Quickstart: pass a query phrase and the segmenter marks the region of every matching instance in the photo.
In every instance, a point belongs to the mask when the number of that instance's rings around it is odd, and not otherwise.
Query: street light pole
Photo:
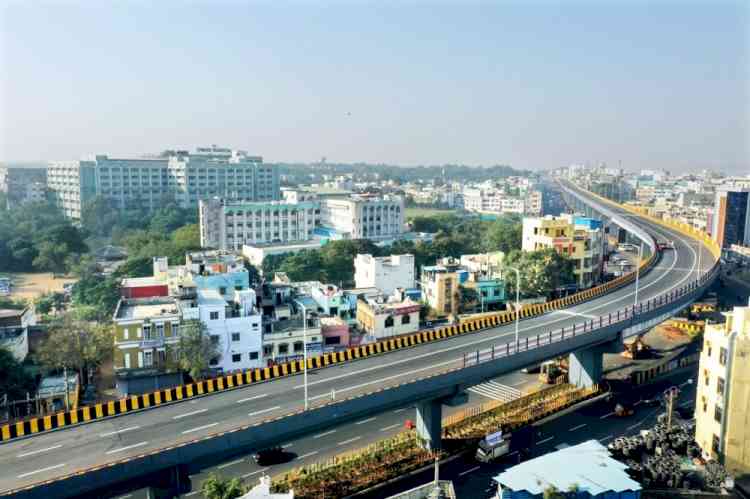
[[[639,247],[638,258],[636,269],[635,287],[635,291],[634,310],[635,312],[635,307],[638,303],[639,279],[640,268],[642,259],[643,247],[643,243],[641,243]]]
[[[304,361],[303,374],[304,382],[303,380],[304,388],[304,410],[307,411],[308,409],[308,383],[307,366],[308,362],[307,345],[307,332],[306,311],[306,307],[300,303],[303,311],[303,357]]]
[[[517,346],[519,339],[519,331],[520,309],[520,273],[518,269],[513,267],[506,267],[510,270],[515,271],[516,275],[516,310],[515,333],[515,342]]]

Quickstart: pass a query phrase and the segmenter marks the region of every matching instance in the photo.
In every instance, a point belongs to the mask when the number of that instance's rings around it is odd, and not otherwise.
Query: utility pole
[[[675,396],[679,394],[680,391],[678,387],[673,386],[666,390],[665,390],[664,394],[667,404],[667,431],[671,430]]]
[[[636,269],[635,288],[635,292],[634,307],[633,311],[635,312],[635,308],[638,303],[639,279],[640,267],[642,259],[643,247],[643,243],[641,243],[639,247],[638,258]]]

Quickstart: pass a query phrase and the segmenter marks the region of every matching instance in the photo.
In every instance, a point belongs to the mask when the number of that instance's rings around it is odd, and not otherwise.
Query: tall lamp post
[[[643,243],[641,243],[639,247],[638,258],[636,267],[635,290],[634,308],[633,310],[635,313],[635,307],[638,303],[639,279],[640,268],[642,259],[643,249]]]
[[[515,342],[517,346],[519,339],[519,331],[520,309],[520,272],[517,268],[511,267],[506,267],[507,269],[515,271],[516,275],[516,310],[515,333]]]
[[[300,301],[299,303],[303,312],[303,353],[304,365],[303,369],[304,399],[304,410],[307,411],[308,409],[308,384],[307,367],[308,363],[307,344],[307,330],[306,311],[306,307]]]

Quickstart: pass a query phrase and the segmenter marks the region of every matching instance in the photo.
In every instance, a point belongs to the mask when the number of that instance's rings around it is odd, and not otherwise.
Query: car
[[[254,454],[253,458],[258,465],[263,466],[267,466],[284,463],[290,461],[293,457],[291,453],[287,453],[281,446],[276,446],[260,450]]]

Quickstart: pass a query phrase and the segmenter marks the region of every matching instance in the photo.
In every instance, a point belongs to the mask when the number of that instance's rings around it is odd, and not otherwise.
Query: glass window
[[[402,325],[411,323],[410,322],[410,315],[408,314],[404,314],[406,315],[402,315],[401,322]]]
[[[719,436],[715,435],[713,435],[712,442],[712,451],[717,454],[720,453],[720,440]]]
[[[257,360],[259,356],[258,352],[253,351],[255,352],[249,352],[249,359],[252,360]]]
[[[218,320],[219,318],[219,312],[217,311],[213,311],[211,312],[210,313],[210,320]]]
[[[278,345],[278,348],[279,354],[287,354],[288,352],[288,344],[284,343],[282,343]]]
[[[144,351],[144,357],[143,355],[144,363],[144,367],[151,367],[153,364],[153,351],[149,350],[148,351]]]
[[[725,381],[724,379],[719,377],[717,380],[717,393],[724,395]]]
[[[714,420],[720,423],[722,422],[722,417],[723,413],[722,408],[718,405],[716,405],[715,407]]]
[[[390,316],[385,319],[385,327],[388,328],[393,327],[394,323],[393,317]]]
[[[725,366],[727,362],[727,357],[728,353],[726,348],[722,347],[720,348],[719,357],[719,363],[723,366]]]
[[[233,363],[237,363],[241,361],[241,354],[232,354],[232,361]]]
[[[240,340],[240,333],[238,332],[234,332],[231,337],[233,342],[239,342]]]

